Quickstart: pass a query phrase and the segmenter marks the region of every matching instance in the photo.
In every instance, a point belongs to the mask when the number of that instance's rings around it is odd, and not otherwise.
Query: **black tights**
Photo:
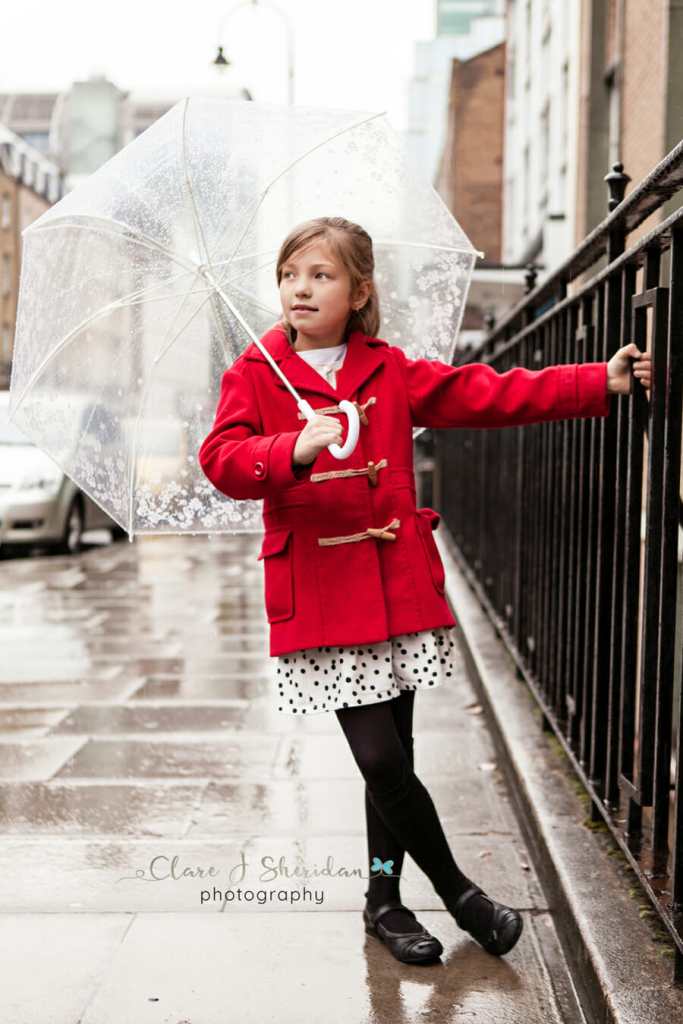
[[[415,691],[405,690],[396,698],[370,705],[362,705],[336,709],[336,713],[357,764],[366,782],[365,798],[370,876],[368,902],[376,906],[390,898],[399,898],[400,874],[406,850],[431,881],[436,892],[450,911],[458,897],[472,883],[460,870],[453,857],[430,794],[414,773],[412,725]],[[392,877],[371,869],[375,856],[382,861],[393,860]]]

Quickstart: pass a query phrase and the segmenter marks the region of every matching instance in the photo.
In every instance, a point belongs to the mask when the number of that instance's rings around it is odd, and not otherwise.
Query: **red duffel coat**
[[[445,596],[444,571],[433,535],[441,516],[430,508],[417,509],[413,464],[412,427],[445,428],[469,427],[492,428],[579,417],[607,416],[609,409],[606,363],[563,364],[534,371],[519,367],[500,373],[483,363],[455,367],[425,359],[409,360],[402,349],[356,331],[350,335],[345,359],[334,390],[291,346],[283,328],[274,327],[261,340],[297,391],[320,413],[334,414],[341,399],[355,401],[361,414],[360,438],[350,458],[339,461],[325,448],[310,467],[292,467],[293,448],[305,421],[290,393],[253,342],[223,375],[214,425],[198,451],[201,469],[218,490],[235,499],[263,499],[264,538],[258,558],[264,563],[266,612],[270,627],[271,656],[311,647],[376,643],[400,634],[456,624]]]

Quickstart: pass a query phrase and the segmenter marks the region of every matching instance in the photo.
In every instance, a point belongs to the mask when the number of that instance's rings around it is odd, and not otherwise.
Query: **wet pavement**
[[[580,1021],[549,911],[510,807],[490,737],[459,655],[457,676],[446,685],[417,695],[415,710],[415,767],[436,805],[455,856],[465,872],[496,898],[519,908],[526,919],[522,939],[506,958],[491,957],[455,925],[419,868],[406,856],[401,897],[445,946],[441,962],[423,966],[400,965],[377,939],[364,933],[361,913],[367,872],[362,780],[333,712],[298,718],[276,711],[274,663],[268,656],[257,536],[149,537],[90,550],[78,557],[19,558],[0,562],[0,925],[5,971],[0,1002],[2,1024],[167,1024],[330,1022],[372,1024],[467,1020],[545,1024]]]

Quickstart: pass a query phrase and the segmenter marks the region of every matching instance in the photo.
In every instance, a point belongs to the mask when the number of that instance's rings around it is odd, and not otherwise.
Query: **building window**
[[[8,253],[4,253],[2,260],[2,272],[1,291],[3,298],[9,295],[11,291],[11,255]]]
[[[524,149],[523,162],[523,198],[522,221],[522,230],[525,241],[529,234],[530,196],[531,185],[530,178],[531,171],[530,150],[528,142]]]
[[[506,259],[511,259],[516,247],[515,230],[516,232],[516,211],[515,206],[516,200],[515,179],[511,177],[506,180],[505,193],[504,222],[504,229],[506,249]]]
[[[560,168],[558,198],[558,210],[563,212],[566,208],[567,202],[567,166],[565,161]]]
[[[550,125],[551,121],[550,114],[550,99],[548,99],[540,117],[540,144],[539,189],[539,196],[538,200],[540,209],[544,211],[548,202],[548,184],[550,168]]]
[[[568,112],[570,99],[569,90],[569,64],[568,59],[563,62],[561,81],[560,116],[560,150],[563,155],[567,153],[569,141],[568,136]]]
[[[2,328],[1,342],[0,359],[6,362],[9,362],[11,357],[12,333],[12,329],[8,324],[4,324]]]
[[[5,193],[2,197],[0,204],[0,227],[4,229],[9,227],[11,224],[11,198],[9,194]]]
[[[508,51],[508,61],[506,87],[507,99],[508,103],[513,102],[515,97],[516,89],[516,54],[514,48],[511,46]]]
[[[621,95],[618,65],[614,65],[606,74],[605,80],[608,98],[608,162],[610,166],[620,159],[621,116],[620,115]]]
[[[21,135],[25,142],[39,150],[46,155],[49,150],[49,131],[29,131],[27,132],[22,132]]]

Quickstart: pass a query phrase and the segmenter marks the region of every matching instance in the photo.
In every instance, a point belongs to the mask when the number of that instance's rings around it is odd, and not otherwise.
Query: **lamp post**
[[[221,40],[223,39],[225,26],[229,18],[233,16],[239,9],[246,7],[254,8],[258,7],[271,9],[281,18],[285,26],[287,47],[287,68],[288,78],[287,101],[289,105],[293,105],[294,99],[294,36],[290,18],[279,6],[270,2],[261,3],[257,0],[240,0],[228,10],[219,23],[218,30],[218,42],[217,55],[212,63],[219,71],[230,66],[231,62],[225,55]]]

